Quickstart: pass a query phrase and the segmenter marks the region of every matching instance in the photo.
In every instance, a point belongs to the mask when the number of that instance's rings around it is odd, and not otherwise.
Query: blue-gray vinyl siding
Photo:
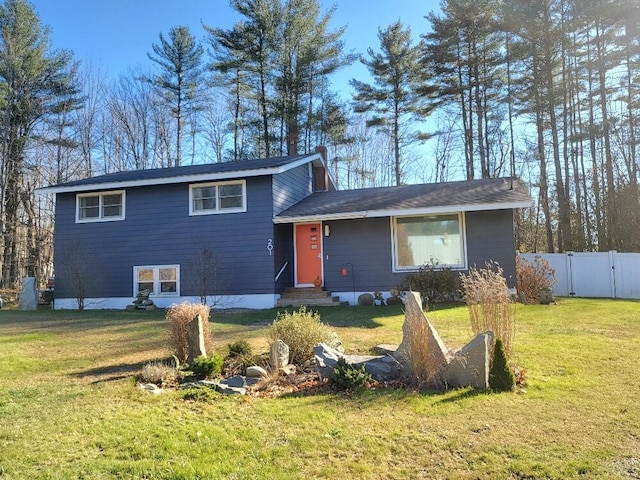
[[[310,174],[309,164],[305,164],[282,173],[273,176],[273,205],[274,215],[276,215],[292,206],[312,193],[312,180]]]
[[[134,288],[133,266],[180,265],[180,295],[185,296],[198,295],[198,281],[191,272],[202,248],[212,250],[218,263],[215,294],[228,295],[274,293],[274,259],[281,257],[276,241],[270,255],[267,243],[274,238],[271,176],[247,178],[247,212],[189,216],[189,184],[183,184],[131,188],[126,190],[126,218],[122,221],[75,224],[76,194],[57,194],[55,237],[56,292],[58,298],[74,297],[68,270],[64,264],[71,251],[81,267],[81,273],[85,279],[86,297],[132,297]]]
[[[355,279],[355,291],[386,291],[400,285],[406,273],[393,273],[393,263],[392,240],[390,218],[378,218],[332,221],[323,223],[330,227],[330,236],[324,238],[324,261],[325,289],[335,291],[352,291]],[[497,261],[503,269],[510,286],[515,286],[515,250],[513,232],[513,210],[497,210],[482,212],[470,212],[465,214],[467,250],[467,262],[469,266],[483,267],[488,260]],[[343,277],[341,271],[344,265],[350,273]]]

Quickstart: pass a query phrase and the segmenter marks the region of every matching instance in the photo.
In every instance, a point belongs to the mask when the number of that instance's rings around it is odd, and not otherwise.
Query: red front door
[[[318,281],[322,282],[322,248],[321,223],[315,223],[313,224],[300,224],[295,226],[296,269],[296,286],[311,286]]]

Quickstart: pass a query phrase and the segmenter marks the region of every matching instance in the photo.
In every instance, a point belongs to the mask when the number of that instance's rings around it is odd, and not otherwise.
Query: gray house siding
[[[396,286],[401,282],[403,275],[392,273],[392,257],[390,225],[389,218],[343,220],[324,222],[330,229],[330,236],[324,237],[324,264],[325,286],[326,290],[341,291],[352,291],[355,277],[355,291],[362,291],[387,290]],[[341,270],[345,264],[350,274],[342,277]]]
[[[275,292],[280,293],[284,288],[293,286],[294,280],[294,259],[293,254],[294,250],[293,241],[293,224],[282,224],[275,225],[274,258],[274,269],[273,278],[275,279],[283,266],[284,268],[275,285]]]
[[[310,172],[308,163],[282,173],[273,176],[273,204],[274,216],[290,207],[309,195],[312,192]]]
[[[498,262],[503,269],[509,287],[515,287],[515,242],[513,230],[513,210],[495,210],[491,211],[466,213],[466,229],[468,242],[467,246],[468,262],[469,267],[483,268],[488,260]]]
[[[131,297],[133,293],[133,267],[148,265],[180,265],[180,295],[185,296],[198,295],[197,281],[192,272],[202,247],[212,250],[219,264],[218,273],[217,294],[236,295],[274,292],[274,260],[268,249],[268,240],[274,238],[274,226],[272,222],[271,177],[255,177],[247,180],[247,211],[243,213],[189,216],[189,185],[185,184],[131,188],[126,190],[126,219],[122,221],[102,222],[75,224],[75,194],[57,194],[55,239],[56,293],[57,298],[74,298],[69,276],[64,264],[69,252],[77,252],[85,276],[87,297]]]
[[[333,221],[323,223],[330,226],[330,237],[324,237],[324,261],[325,289],[336,291],[352,291],[355,278],[355,291],[386,291],[400,285],[406,273],[393,273],[392,241],[390,221],[388,217],[379,218]],[[515,282],[515,251],[513,233],[513,217],[512,210],[498,210],[482,212],[469,212],[465,214],[467,249],[467,259],[469,267],[483,267],[487,260],[492,259],[500,264],[510,285]],[[348,276],[342,276],[341,271],[343,266],[347,266]]]

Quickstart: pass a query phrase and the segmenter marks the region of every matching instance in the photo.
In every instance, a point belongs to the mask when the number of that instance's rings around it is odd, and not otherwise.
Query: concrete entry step
[[[340,302],[339,297],[335,296],[332,296],[331,292],[325,290],[320,287],[305,287],[303,288],[286,288],[277,303],[277,307],[322,306],[348,305],[348,302]]]

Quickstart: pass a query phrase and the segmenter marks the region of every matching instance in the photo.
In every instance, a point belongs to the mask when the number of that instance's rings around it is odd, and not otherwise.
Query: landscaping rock
[[[291,375],[296,373],[296,366],[292,364],[289,364],[284,366],[279,369],[279,373],[285,375]]]
[[[424,313],[420,294],[413,292],[408,292],[405,304],[406,306],[405,321],[403,325],[403,339],[394,356],[399,362],[408,367],[410,366],[410,348],[413,336],[423,335],[423,332],[426,333],[426,339],[420,341],[426,342],[425,346],[428,350],[430,355],[430,363],[436,371],[442,369],[448,364],[452,357],[444,343],[433,326]],[[415,331],[411,331],[411,325],[416,326]]]
[[[445,367],[444,374],[445,383],[449,386],[454,387],[464,387],[471,386],[477,389],[484,390],[489,389],[489,372],[491,360],[491,348],[493,344],[494,333],[489,331],[478,335],[458,352],[454,356],[450,363]]]
[[[357,368],[364,366],[366,372],[370,374],[374,380],[381,381],[388,381],[397,379],[401,376],[402,370],[401,365],[393,357],[387,356],[373,356],[345,355],[325,344],[319,344],[314,347],[314,356],[320,378],[329,378],[341,357],[349,364]]]
[[[257,366],[249,366],[246,370],[246,376],[252,378],[268,378],[269,374],[268,373],[263,367]]]
[[[236,375],[221,381],[220,383],[223,383],[228,386],[237,388],[242,387],[246,387],[246,382],[244,377],[239,375]]]
[[[188,325],[188,341],[189,345],[188,362],[190,365],[197,356],[207,356],[204,337],[203,321],[201,316],[197,315]]]
[[[358,298],[357,302],[358,306],[373,306],[374,304],[374,297],[372,294],[368,293],[362,293]]]
[[[391,296],[393,297],[389,297],[386,301],[386,304],[390,306],[395,305],[399,305],[403,303],[401,298],[398,296]]]
[[[20,310],[37,310],[38,302],[38,294],[36,286],[36,282],[34,277],[25,277],[23,280],[22,287],[19,299],[18,308]]]
[[[162,389],[156,385],[152,383],[146,383],[148,384],[144,384],[140,385],[140,389],[154,394],[158,394],[162,393]]]
[[[289,347],[286,343],[281,340],[276,340],[271,344],[269,360],[273,371],[277,371],[281,368],[289,364],[289,359],[290,351]]]

